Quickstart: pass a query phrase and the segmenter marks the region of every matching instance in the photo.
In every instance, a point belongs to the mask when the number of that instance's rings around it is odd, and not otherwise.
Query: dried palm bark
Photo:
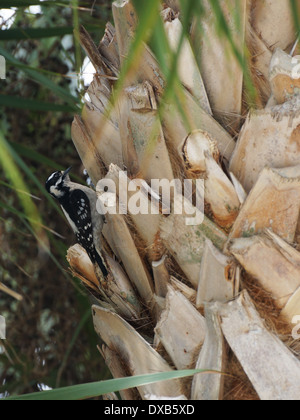
[[[275,0],[267,0],[263,2],[256,0],[252,6],[252,25],[254,29],[259,36],[268,47],[273,48],[279,47],[284,50],[291,46],[295,40],[295,30],[294,19],[289,0],[283,0],[279,2]],[[274,30],[276,28],[280,28],[280,31]]]
[[[299,109],[300,99],[298,96],[289,101],[277,106],[261,111],[253,111],[248,117],[244,126],[241,131],[236,148],[231,159],[230,169],[248,192],[251,190],[258,178],[261,171],[267,166],[274,168],[282,168],[299,164],[299,145],[300,133],[299,129],[300,121],[300,114]]]
[[[125,172],[121,171],[117,166],[111,164],[110,169],[105,178],[106,179],[114,182],[122,212],[128,213],[140,237],[144,243],[147,249],[147,253],[150,261],[155,261],[161,258],[164,253],[164,248],[162,244],[159,231],[159,227],[161,220],[161,216],[157,204],[156,196],[150,188],[147,187],[145,182],[142,186],[139,180],[130,180]],[[149,192],[151,195],[149,200]],[[153,195],[155,199],[151,199]],[[104,191],[97,191],[101,193]]]
[[[83,282],[88,288],[92,289],[97,292],[98,290],[98,281],[93,265],[88,256],[85,250],[78,244],[76,244],[68,250],[67,259],[74,274],[81,278]]]
[[[176,290],[180,291],[184,297],[185,296],[194,306],[196,302],[196,290],[188,286],[181,281],[172,276],[170,279],[170,283],[172,287]]]
[[[249,18],[247,25],[247,30],[246,41],[249,52],[251,54],[250,65],[252,80],[259,94],[256,101],[259,108],[264,108],[270,97],[271,93],[271,88],[269,80],[269,70],[270,64],[272,57],[272,52],[261,39],[255,31],[251,25],[251,22]]]
[[[211,108],[200,72],[192,48],[188,39],[185,39],[178,60],[178,73],[182,83],[193,95],[199,104],[208,114],[212,114]],[[168,9],[164,11],[165,28],[170,46],[174,51],[177,51],[182,34],[183,28],[181,23],[178,17],[172,13],[172,9]],[[188,72],[185,70],[189,68]]]
[[[245,291],[236,301],[225,304],[215,303],[215,310],[221,320],[221,328],[228,343],[237,357],[256,390],[261,400],[300,400],[300,362],[286,347],[276,336],[267,330],[262,320],[256,311],[255,306]]]
[[[116,37],[119,55],[120,62],[124,61],[129,51],[130,45],[134,36],[135,31],[137,24],[137,18],[133,5],[128,1],[115,1],[112,5],[113,16],[116,29]]]
[[[112,163],[122,166],[123,162],[120,134],[115,111],[112,111],[109,118],[105,115],[112,91],[111,79],[115,79],[118,73],[117,69],[111,71],[110,67],[114,67],[101,54],[84,28],[81,28],[80,37],[81,43],[97,72],[97,77],[95,77],[88,89],[85,98],[85,104],[82,114],[82,130],[87,132],[95,146],[96,151],[107,168]],[[73,138],[76,145],[77,134],[78,128],[76,122],[73,125]]]
[[[163,75],[154,56],[148,46],[144,44],[144,48],[135,63],[135,66],[127,76],[126,81],[126,86],[134,85],[142,83],[146,80],[151,83],[157,98],[160,98],[163,93],[165,83]],[[126,59],[134,34],[137,23],[137,17],[134,9],[130,1],[131,0],[126,0],[122,1],[117,1],[113,3],[113,12],[116,30],[120,60],[122,62]]]
[[[121,378],[125,377],[127,373],[117,352],[111,349],[107,346],[103,345],[99,350],[107,366],[110,370],[114,378]],[[133,389],[124,390],[120,391],[120,393],[122,400],[135,400],[139,398],[139,394],[137,390]]]
[[[196,49],[198,53],[201,72],[214,114],[230,125],[234,125],[239,119],[242,109],[243,72],[238,58],[242,58],[244,54],[244,44],[247,15],[247,0],[242,0],[239,2],[223,0],[219,2],[228,26],[231,38],[234,42],[237,54],[233,52],[229,39],[220,41],[220,36],[218,31],[216,18],[211,5],[208,0],[203,2],[205,12],[201,22],[195,21],[192,31],[192,37]]]
[[[179,157],[182,158],[182,151],[184,147],[186,139],[191,132],[199,129],[207,133],[211,137],[216,140],[218,148],[224,159],[229,160],[235,147],[235,144],[230,134],[220,126],[220,125],[211,115],[207,113],[200,107],[192,96],[188,91],[184,90],[184,102],[181,104],[188,117],[190,129],[187,130],[185,122],[174,103],[169,103],[165,105],[165,111],[162,123],[166,138],[168,139],[168,142],[172,144],[175,150],[179,153]]]
[[[154,179],[165,179],[170,180],[174,179],[173,171],[160,122],[158,118],[157,109],[157,105],[154,92],[152,86],[147,82],[125,89],[124,94],[126,96],[127,112],[120,116],[122,120],[125,118],[124,124],[126,128],[122,133],[126,130],[128,135],[122,136],[125,149],[128,149],[128,145],[132,140],[132,148],[133,152],[136,157],[135,168],[132,168],[132,164],[129,160],[127,167],[130,173],[149,182]]]
[[[180,207],[184,202],[184,214],[171,214],[169,217],[161,219],[160,229],[163,242],[166,247],[173,256],[192,285],[197,287],[199,278],[201,263],[203,253],[206,239],[210,239],[219,249],[222,249],[226,241],[227,237],[225,233],[206,217],[195,207],[183,197],[176,194],[174,198],[174,207]],[[189,221],[194,219],[195,216],[195,221],[190,224]]]
[[[164,359],[151,347],[149,343],[138,334],[134,328],[117,315],[107,310],[94,305],[93,310],[94,323],[96,331],[108,347],[116,352],[129,374],[134,375],[139,375],[151,372],[153,373],[171,371],[170,367]],[[168,397],[175,397],[184,394],[180,380],[174,380],[152,385],[148,385],[137,388],[142,398],[147,394],[162,395]]]
[[[122,215],[107,215],[106,219],[107,221],[109,231],[108,235],[113,242],[126,271],[132,283],[135,287],[146,305],[151,307],[153,302],[153,285],[151,276],[143,260],[139,254],[128,226]],[[126,244],[126,246],[122,246],[122,244]]]
[[[281,104],[292,98],[294,96],[299,94],[300,90],[300,57],[293,57],[282,50],[277,48],[272,58],[270,65],[270,80],[272,91],[274,98],[278,104]]]
[[[195,376],[192,381],[171,381],[122,392],[122,399],[241,399],[240,392],[224,373],[243,378],[245,400],[257,395],[261,399],[300,399],[300,353],[296,346],[290,347],[294,316],[300,315],[300,254],[294,246],[300,234],[300,168],[299,141],[300,112],[298,59],[283,52],[295,41],[295,33],[288,7],[288,0],[278,1],[241,1],[235,11],[233,0],[220,2],[233,41],[241,57],[244,53],[244,38],[252,55],[251,68],[259,93],[257,107],[261,109],[273,93],[265,110],[251,110],[242,130],[235,123],[248,108],[242,101],[247,92],[243,89],[243,72],[227,41],[218,37],[212,10],[205,1],[206,14],[203,18],[204,33],[199,33],[195,22],[192,27],[192,44],[186,37],[178,62],[179,77],[182,83],[181,106],[185,113],[184,117],[173,100],[163,104],[163,113],[158,112],[166,83],[158,62],[148,46],[144,45],[113,107],[112,95],[120,70],[126,59],[138,21],[131,0],[113,2],[114,25],[108,24],[103,38],[97,48],[85,31],[81,30],[81,42],[96,69],[94,80],[87,92],[82,117],[76,116],[72,128],[73,140],[83,163],[97,188],[101,209],[107,211],[102,241],[104,258],[110,274],[105,283],[94,270],[85,252],[79,245],[69,249],[68,258],[73,272],[80,278],[92,295],[95,328],[104,343],[101,352],[114,377],[119,377],[172,370],[186,368],[210,369],[210,373]],[[167,1],[162,14],[172,50],[177,48],[182,29],[179,1]],[[152,183],[153,179],[170,182],[172,187],[167,198],[162,184]],[[232,137],[233,129],[239,132],[237,144]],[[239,26],[234,18],[238,15],[242,17]],[[194,181],[186,188],[185,179]]]
[[[233,184],[225,174],[219,163],[219,152],[217,144],[207,133],[200,130],[195,130],[187,138],[183,149],[183,153],[187,170],[192,174],[194,178],[205,178],[204,198],[205,202],[209,205],[215,221],[218,225],[224,228],[230,228],[234,222],[238,214],[240,203],[238,195]]]
[[[131,284],[127,276],[118,263],[105,254],[105,257],[107,266],[110,271],[110,275],[107,277],[105,286],[101,285],[98,274],[94,270],[92,265],[84,249],[78,245],[77,245],[69,249],[67,257],[69,263],[75,275],[82,279],[83,283],[94,292],[100,294],[100,298],[99,303],[105,307],[123,315],[124,316],[129,319],[139,319],[142,311],[141,305]]]
[[[116,31],[111,23],[107,23],[104,36],[100,42],[98,49],[106,65],[110,68],[113,73],[117,74],[120,67],[120,60],[117,40]]]
[[[157,296],[164,298],[166,297],[168,290],[168,285],[170,282],[170,275],[166,265],[166,254],[161,260],[153,262],[152,264],[153,274],[155,286],[155,291]]]
[[[167,5],[176,12],[179,12],[180,10],[180,4],[179,0],[167,0],[165,1],[166,5]]]
[[[239,291],[240,284],[239,279],[239,270],[233,258],[224,255],[213,245],[211,241],[207,240],[205,244],[205,247],[202,259],[199,280],[196,303],[197,307],[204,307],[206,303],[219,301],[220,302],[226,302],[236,297]]]
[[[267,168],[262,171],[257,182],[251,191],[239,214],[239,215],[232,228],[229,238],[248,237],[261,232],[265,229],[269,228],[278,235],[290,243],[294,242],[299,217],[300,201],[300,166],[281,169],[275,169]]]
[[[202,370],[210,369],[212,371],[216,371],[213,373],[211,372],[207,374],[195,375],[192,387],[192,400],[222,400],[224,393],[224,375],[216,372],[224,372],[226,371],[226,353],[225,342],[220,325],[220,319],[213,309],[214,304],[206,305],[205,312],[205,317],[207,325],[207,330],[205,340],[196,365],[196,368]]]
[[[273,53],[277,47],[290,52],[292,46],[296,39],[296,33],[294,17],[292,13],[289,0],[283,0],[281,3],[276,0],[271,0],[263,1],[255,0],[249,3],[249,16],[247,36],[247,46],[251,54],[252,64],[251,68],[254,82],[259,92],[260,97],[258,101],[263,108],[267,102],[271,93],[271,87],[269,81],[269,68]],[[274,28],[281,28],[277,30]]]
[[[115,111],[112,113],[109,120],[107,118],[105,114],[105,108],[109,102],[107,98],[102,91],[102,79],[95,78],[89,88],[87,93],[89,100],[86,100],[85,106],[83,110],[82,117],[83,124],[88,127],[88,131],[95,145],[97,152],[101,157],[102,161],[106,168],[112,163],[121,166],[123,165],[123,159],[120,135]],[[73,129],[73,135],[75,134],[76,126]],[[108,90],[107,95],[111,94]],[[98,130],[100,126],[102,130]]]
[[[293,323],[294,319],[296,319],[298,323],[299,319],[300,307],[300,288],[298,288],[295,292],[290,298],[282,310],[281,315],[281,316],[285,318],[288,323]]]
[[[275,241],[274,236],[266,235],[261,235],[248,238],[244,238],[234,239],[230,246],[230,251],[237,259],[249,274],[253,275],[264,289],[271,293],[277,305],[281,308],[285,306],[288,300],[292,295],[300,286],[300,266],[295,265],[290,255],[294,250],[291,246],[284,242]]]
[[[105,167],[103,162],[91,137],[81,119],[79,116],[75,116],[72,126],[71,132],[73,141],[81,160],[89,174],[94,184],[105,175]]]
[[[194,361],[203,345],[206,333],[206,323],[204,318],[195,308],[180,292],[176,291],[170,286],[168,286],[168,292],[166,298],[166,308],[162,314],[155,329],[156,334],[171,358],[177,369],[188,369],[194,365]]]

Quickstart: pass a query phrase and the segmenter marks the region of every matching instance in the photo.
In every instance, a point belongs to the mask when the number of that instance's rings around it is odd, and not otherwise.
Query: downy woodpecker
[[[46,189],[52,196],[58,200],[66,217],[76,236],[78,242],[86,251],[93,264],[98,265],[104,277],[109,275],[99,251],[99,243],[104,222],[104,216],[99,214],[96,207],[98,197],[96,193],[90,188],[71,182],[69,175],[71,167],[64,172],[59,171],[52,174],[48,179],[46,183]]]

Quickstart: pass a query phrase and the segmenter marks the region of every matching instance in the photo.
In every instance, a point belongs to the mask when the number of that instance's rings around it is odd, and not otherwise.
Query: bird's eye
[[[53,173],[49,178],[47,182],[50,183],[55,183],[59,180],[60,176],[60,174],[58,173]]]

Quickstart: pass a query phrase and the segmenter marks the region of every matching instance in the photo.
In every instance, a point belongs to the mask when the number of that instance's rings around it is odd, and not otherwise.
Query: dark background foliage
[[[45,180],[55,169],[73,166],[73,173],[84,180],[81,164],[71,140],[70,129],[74,114],[80,110],[84,87],[82,83],[78,83],[78,73],[85,57],[73,35],[73,28],[83,23],[97,43],[103,35],[105,24],[111,17],[111,0],[66,1],[41,3],[40,13],[26,7],[31,3],[37,5],[38,1],[12,1],[0,1],[0,8],[16,6],[12,27],[0,17],[0,54],[7,57],[7,80],[0,80],[0,133],[30,193],[35,196],[32,200],[39,212],[43,225],[62,235],[63,239],[42,228],[42,237],[46,231],[50,252],[45,252],[38,240],[42,240],[31,227],[20,201],[20,193],[14,190],[9,173],[0,166],[0,282],[22,295],[23,301],[18,301],[0,290],[0,315],[5,316],[7,323],[7,341],[0,341],[0,395],[29,393],[49,387],[65,386],[108,378],[108,373],[97,350],[98,341],[93,329],[88,298],[80,283],[70,275],[65,257],[67,247],[74,243],[74,238],[62,215],[46,196],[43,187]],[[61,88],[60,92],[51,88],[51,83]]]
[[[0,80],[0,103],[2,110],[0,117],[0,241],[1,245],[0,264],[0,315],[5,316],[7,323],[7,340],[0,342],[0,398],[9,395],[30,393],[50,387],[59,387],[106,379],[109,375],[97,350],[98,339],[93,329],[91,318],[90,302],[79,281],[70,275],[65,257],[67,248],[75,241],[60,210],[45,192],[44,182],[53,170],[73,166],[73,174],[83,181],[83,169],[71,140],[70,129],[74,114],[80,113],[85,90],[80,72],[85,55],[73,35],[83,23],[97,44],[103,35],[106,21],[111,20],[111,0],[0,0],[0,54],[7,60],[7,80]],[[167,42],[162,22],[157,12],[161,0],[132,0],[138,14],[139,22],[135,38],[119,76],[119,82],[114,92],[116,97],[121,90],[128,71],[132,70],[144,42],[148,43],[157,58],[166,80],[166,87],[159,111],[163,110],[164,100],[173,100],[182,114],[182,118],[188,121],[180,104],[182,87],[177,72],[177,66],[180,48],[174,53]],[[255,98],[255,92],[247,67],[247,62],[235,46],[218,1],[211,0],[220,36],[229,42],[244,69],[245,86],[248,98]],[[184,33],[188,35],[192,16],[204,17],[200,0],[180,0]],[[4,7],[15,11],[12,27],[1,18],[1,11]],[[3,292],[2,283],[23,297],[20,302]],[[294,11],[296,25],[299,33],[299,20],[295,0],[290,0]],[[40,6],[38,14],[30,5]]]

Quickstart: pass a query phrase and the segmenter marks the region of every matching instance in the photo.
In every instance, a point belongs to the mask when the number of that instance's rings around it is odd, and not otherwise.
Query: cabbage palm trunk
[[[114,26],[108,23],[104,37],[97,48],[83,27],[81,33],[81,42],[97,71],[86,95],[86,102],[81,116],[76,116],[72,128],[73,141],[103,203],[113,196],[112,184],[116,185],[116,205],[129,212],[108,212],[102,240],[104,253],[110,273],[101,291],[99,279],[85,253],[77,244],[68,251],[68,259],[72,268],[93,295],[93,312],[95,329],[104,343],[99,349],[114,377],[119,377],[192,368],[213,370],[218,373],[200,374],[188,381],[175,380],[122,392],[123,399],[183,398],[204,400],[233,399],[300,399],[300,349],[296,325],[300,320],[300,256],[299,249],[300,169],[300,137],[299,60],[291,50],[296,40],[294,20],[289,0],[249,1],[203,1],[201,10],[195,11],[191,25],[187,23],[184,2],[166,1],[160,12],[162,20],[156,30],[164,26],[165,32],[160,32],[161,49],[154,54],[142,39],[138,46],[134,41],[141,33],[139,25],[145,16],[136,12],[130,0],[113,2]],[[159,188],[150,182],[155,179],[169,181],[179,179],[177,189],[171,191],[171,214],[166,214],[167,204]],[[194,180],[184,198],[181,187],[185,180]],[[174,65],[174,56],[178,73],[168,73],[168,66]],[[203,211],[196,206],[196,196],[204,201]],[[136,214],[135,207],[142,207],[147,214]],[[177,211],[184,202],[184,212]],[[137,53],[132,61],[132,50]],[[103,298],[109,293],[109,302]]]

